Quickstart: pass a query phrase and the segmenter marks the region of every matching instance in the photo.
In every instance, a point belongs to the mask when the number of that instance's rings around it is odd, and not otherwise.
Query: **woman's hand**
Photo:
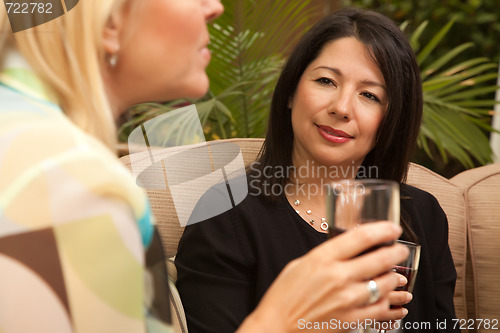
[[[406,291],[393,291],[391,292],[390,292],[388,297],[391,306],[396,306],[396,307],[405,305],[411,301],[413,297],[412,294]],[[406,283],[402,283],[398,285],[398,287],[402,287],[407,284]],[[403,277],[403,275],[400,276]]]
[[[358,328],[358,323],[365,324],[364,319],[374,319],[378,321],[390,321],[403,318],[408,313],[405,308],[390,309],[390,303],[398,304],[403,293],[392,293],[397,286],[406,284],[406,279],[397,273],[391,272],[391,268],[408,257],[408,250],[400,245],[386,246],[358,257],[358,255],[376,245],[397,239],[401,233],[401,228],[387,222],[378,222],[365,224],[338,236],[313,249],[307,254],[289,263],[283,270],[268,290],[257,308],[243,323],[238,332],[289,332],[310,331],[319,325],[320,331],[340,331]],[[372,279],[376,282],[380,298],[370,305],[370,293],[367,282]]]
[[[400,307],[408,303],[412,300],[413,296],[412,294],[406,291],[391,291],[388,296],[389,302],[391,307]],[[398,327],[393,325],[397,321],[393,320],[385,323],[380,323],[380,327],[384,327],[385,331],[391,330]],[[402,287],[406,285],[408,281],[403,275],[400,276],[405,279],[401,279],[397,287]]]

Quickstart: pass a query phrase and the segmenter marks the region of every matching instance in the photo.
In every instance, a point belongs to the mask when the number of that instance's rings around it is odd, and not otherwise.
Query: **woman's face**
[[[349,167],[361,165],[365,157],[375,145],[378,128],[388,107],[388,96],[383,75],[377,65],[371,57],[368,49],[354,37],[337,39],[325,45],[321,53],[304,71],[290,105],[292,109],[291,118],[294,135],[293,154],[293,162],[297,166],[313,163],[326,166]]]
[[[137,0],[141,2],[138,6],[129,6],[124,8],[122,28],[119,39],[118,61],[115,68],[110,69],[113,76],[113,83],[117,97],[127,102],[125,107],[141,102],[150,101],[165,101],[181,98],[195,98],[203,96],[208,91],[209,83],[205,70],[210,61],[210,53],[207,48],[209,41],[209,36],[206,23],[220,15],[224,11],[220,0]]]

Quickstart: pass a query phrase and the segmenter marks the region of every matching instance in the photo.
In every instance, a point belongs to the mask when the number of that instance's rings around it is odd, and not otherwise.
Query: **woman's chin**
[[[206,95],[209,89],[209,80],[205,73],[203,76],[194,81],[190,84],[186,84],[184,88],[179,87],[179,89],[177,92],[178,97],[174,99],[182,98],[193,99],[197,99],[201,98]]]

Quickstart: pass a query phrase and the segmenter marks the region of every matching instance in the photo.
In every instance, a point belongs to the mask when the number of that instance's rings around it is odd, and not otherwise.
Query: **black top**
[[[233,209],[210,219],[186,227],[180,242],[175,262],[178,272],[177,285],[185,310],[190,333],[205,332],[223,333],[235,331],[246,317],[253,311],[268,288],[287,263],[304,254],[327,239],[327,235],[314,229],[298,215],[286,200],[278,203],[270,203],[257,196],[249,195]],[[413,293],[414,298],[407,306],[409,313],[405,321],[421,325],[428,322],[434,329],[428,332],[454,332],[451,318],[455,318],[453,296],[456,278],[456,273],[448,244],[448,226],[446,216],[437,201],[431,194],[404,184],[401,189],[401,205],[410,217],[412,227],[422,246],[419,270]],[[436,322],[446,320],[447,330],[435,329]],[[209,202],[213,203],[220,194],[217,190],[211,190]],[[204,209],[203,199],[197,209]]]

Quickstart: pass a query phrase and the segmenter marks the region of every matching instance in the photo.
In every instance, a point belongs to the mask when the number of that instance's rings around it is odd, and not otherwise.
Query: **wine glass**
[[[359,180],[344,180],[332,183],[327,185],[327,222],[329,226],[328,237],[334,237],[347,230],[355,228],[361,224],[384,220],[392,222],[396,224],[400,224],[400,205],[399,184],[393,180],[370,179],[361,179]],[[393,244],[379,244],[362,253],[370,252],[381,246]],[[369,332],[370,328],[366,327],[362,332]],[[379,333],[383,333],[386,331],[379,331]]]
[[[379,221],[383,220],[390,221],[396,224],[400,224],[400,209],[399,186],[397,182],[391,180],[369,179],[363,179],[359,180],[344,180],[327,184],[327,221],[329,225],[329,236],[333,237],[345,231],[356,227],[363,223]]]
[[[405,286],[396,288],[397,291],[407,291],[411,293],[413,290],[418,269],[420,257],[421,247],[419,244],[401,240],[396,241],[405,246],[409,249],[409,255],[407,259],[393,268],[393,272],[394,271],[406,277],[408,282]]]
[[[420,257],[421,247],[420,245],[415,243],[401,240],[397,240],[397,244],[398,243],[407,247],[409,251],[409,255],[406,260],[393,267],[393,271],[405,276],[408,281],[406,285],[396,288],[396,291],[407,291],[411,293],[414,287],[418,270]],[[391,308],[400,308],[400,306],[391,305]],[[379,330],[378,333],[385,333],[387,330]]]

